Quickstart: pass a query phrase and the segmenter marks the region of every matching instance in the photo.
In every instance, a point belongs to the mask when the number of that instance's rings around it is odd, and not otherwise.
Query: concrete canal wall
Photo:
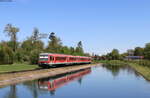
[[[46,77],[56,76],[57,75],[71,72],[80,70],[92,67],[92,66],[96,66],[101,64],[87,64],[89,65],[85,65],[71,66],[64,67],[54,68],[46,69],[38,70],[23,72],[14,73],[0,74],[0,87],[2,87],[8,85],[19,83],[27,81],[34,80]]]

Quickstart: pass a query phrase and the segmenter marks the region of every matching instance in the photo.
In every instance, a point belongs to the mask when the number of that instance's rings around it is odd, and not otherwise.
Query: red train
[[[79,56],[68,55],[60,54],[46,53],[41,53],[39,56],[39,62],[38,63],[40,67],[57,66],[56,65],[64,64],[66,65],[73,64],[86,64],[91,63],[91,57]]]

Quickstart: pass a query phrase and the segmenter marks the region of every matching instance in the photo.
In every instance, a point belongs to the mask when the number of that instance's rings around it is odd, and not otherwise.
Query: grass
[[[105,61],[107,60],[103,61],[99,61],[102,63],[107,66],[111,67],[115,66],[113,67],[117,66],[121,66],[120,67],[124,65],[130,66],[132,68],[137,72],[141,74],[145,79],[150,80],[150,64],[149,66],[150,62],[150,61],[144,61],[146,60],[140,61],[126,61],[112,60],[107,61],[109,60]]]
[[[133,63],[129,63],[130,68],[131,67],[139,73],[145,78],[148,80],[150,80],[150,67],[144,66],[137,64]]]
[[[23,63],[24,64],[18,63],[17,64],[7,65],[0,65],[0,73],[11,72],[21,71],[30,70],[34,69],[39,68],[38,65],[31,65]]]
[[[105,64],[103,65],[112,66],[122,66],[126,65],[126,63],[122,61],[118,60],[103,60],[99,62]]]

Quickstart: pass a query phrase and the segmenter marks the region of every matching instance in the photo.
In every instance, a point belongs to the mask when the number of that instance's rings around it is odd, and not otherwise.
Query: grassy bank
[[[34,65],[24,64],[26,63],[21,64],[17,63],[18,64],[6,65],[0,65],[0,73],[11,72],[22,71],[35,69],[40,67],[36,66],[38,65]]]
[[[123,61],[115,60],[112,60],[108,61],[99,61],[102,63],[107,66],[120,66],[127,65],[134,69],[135,71],[139,73],[145,78],[148,80],[150,80],[150,64],[149,66],[150,62],[150,61]]]
[[[118,60],[103,60],[98,62],[105,64],[103,65],[114,66],[122,66],[126,65],[126,62],[125,62]]]
[[[134,63],[129,63],[129,66],[133,68],[134,69],[139,73],[145,78],[148,80],[150,80],[150,67],[144,66]]]

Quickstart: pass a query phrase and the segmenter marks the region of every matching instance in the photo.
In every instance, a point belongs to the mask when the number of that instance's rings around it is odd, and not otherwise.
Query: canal
[[[3,87],[0,88],[0,98],[85,98],[135,98],[150,98],[150,82],[146,81],[143,77],[130,68],[126,67],[114,67],[112,68],[104,66],[97,66],[95,67],[89,68],[87,69],[74,72],[60,75],[58,76],[35,80],[22,83],[14,85]]]

